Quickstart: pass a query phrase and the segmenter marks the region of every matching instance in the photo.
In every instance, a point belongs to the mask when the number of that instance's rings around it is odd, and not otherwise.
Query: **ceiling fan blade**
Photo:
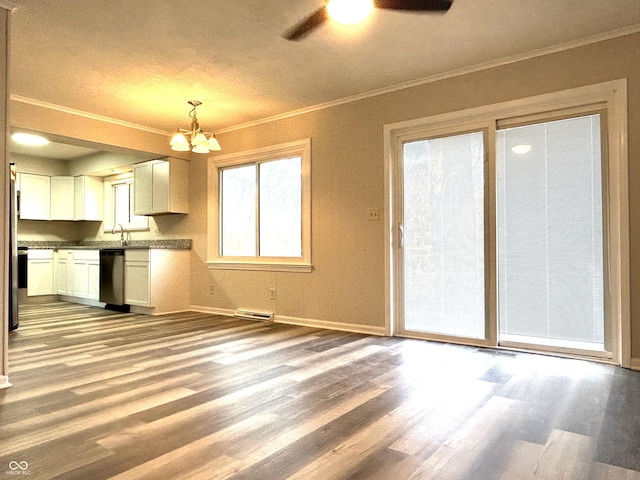
[[[306,36],[313,30],[318,27],[327,20],[328,16],[327,11],[324,5],[297,25],[288,31],[283,36],[285,39],[294,41],[299,40]]]
[[[397,10],[435,12],[446,12],[451,6],[454,0],[374,0],[374,4],[376,8]]]

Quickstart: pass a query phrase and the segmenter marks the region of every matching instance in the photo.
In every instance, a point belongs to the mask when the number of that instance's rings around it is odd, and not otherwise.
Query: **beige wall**
[[[191,158],[191,213],[187,216],[157,218],[164,228],[163,235],[193,238],[191,293],[191,305],[222,309],[248,308],[271,310],[281,316],[360,325],[382,329],[385,322],[384,219],[369,222],[366,211],[373,206],[384,212],[383,125],[621,78],[628,78],[629,112],[629,163],[631,187],[630,212],[633,357],[640,357],[640,296],[632,293],[640,281],[640,189],[632,188],[640,179],[640,139],[637,133],[640,129],[640,33],[586,46],[418,86],[310,113],[218,135],[225,154],[306,138],[312,138],[312,260],[315,268],[312,273],[294,273],[211,271],[206,268],[207,248],[207,176],[206,157]],[[144,148],[145,140],[137,137],[139,132],[128,132],[128,144]],[[115,131],[104,139],[99,141],[120,141]],[[269,297],[269,288],[277,288],[277,299],[273,302]],[[151,152],[159,149],[159,137],[149,144]],[[19,117],[23,123],[30,124],[27,113]],[[69,135],[69,130],[57,133]]]
[[[230,309],[241,307],[275,310],[278,315],[383,327],[385,320],[384,241],[385,221],[367,221],[366,214],[368,207],[384,208],[383,126],[387,124],[506,101],[621,78],[628,78],[629,112],[629,155],[631,186],[639,180],[640,130],[640,35],[636,34],[579,48],[438,81],[291,118],[219,135],[225,154],[310,137],[312,141],[312,259],[316,270],[312,273],[263,273],[208,271],[203,263],[206,258],[206,226],[204,213],[197,219],[192,288],[192,304]],[[640,236],[640,190],[631,188],[630,218],[632,291],[640,280],[640,254],[637,247]],[[192,163],[192,200],[201,204],[206,195],[206,162]],[[640,356],[640,313],[633,316],[633,357]],[[277,288],[277,301],[270,301],[267,296],[272,285]],[[640,295],[632,299],[632,312],[638,312]],[[213,284],[214,294],[208,294],[208,284]]]

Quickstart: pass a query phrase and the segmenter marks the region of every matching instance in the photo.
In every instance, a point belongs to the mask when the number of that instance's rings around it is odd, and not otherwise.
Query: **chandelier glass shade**
[[[222,149],[213,132],[204,132],[200,127],[197,118],[196,108],[203,103],[195,99],[187,102],[193,107],[189,113],[191,121],[191,130],[179,128],[172,138],[170,142],[171,149],[175,151],[191,151],[195,153],[208,153],[211,151],[220,151]]]

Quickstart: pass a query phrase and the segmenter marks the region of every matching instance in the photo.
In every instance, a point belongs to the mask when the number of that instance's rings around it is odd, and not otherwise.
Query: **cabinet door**
[[[74,260],[73,267],[73,296],[81,298],[88,298],[88,281],[89,283],[88,265],[87,261],[82,261]]]
[[[90,261],[87,266],[88,279],[87,284],[87,298],[94,300],[99,300],[99,295],[100,271],[99,262]]]
[[[152,213],[163,213],[171,211],[170,198],[170,165],[168,161],[163,161],[152,164]]]
[[[152,213],[152,165],[149,161],[144,163],[135,165],[133,169],[134,175],[134,215],[144,215]]]
[[[52,250],[32,251],[28,254],[36,258],[28,258],[27,267],[27,295],[30,296],[54,294],[54,263]]]
[[[57,253],[57,270],[56,274],[57,292],[60,295],[68,295],[69,293],[68,289],[69,281],[69,270],[67,260],[69,251],[65,250],[59,250]]]
[[[125,262],[125,303],[130,305],[143,306],[151,306],[150,289],[150,262]]]
[[[74,221],[74,177],[68,176],[55,176],[50,178],[50,206],[51,210],[50,212],[51,220],[63,220]]]
[[[68,277],[67,270],[66,256],[64,260],[58,260],[57,265],[57,294],[62,295],[67,295],[67,281]]]
[[[102,221],[103,217],[104,193],[102,179],[88,176],[78,176],[74,179],[75,203],[74,220]]]
[[[37,220],[50,220],[50,188],[51,182],[49,176],[29,174],[22,173],[20,176],[20,219]]]
[[[53,294],[53,261],[44,259],[40,260],[28,260],[28,270],[27,295],[29,296],[46,295]]]

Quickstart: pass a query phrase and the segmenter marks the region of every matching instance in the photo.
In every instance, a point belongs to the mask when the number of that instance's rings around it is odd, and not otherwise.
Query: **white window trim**
[[[311,138],[237,153],[213,157],[208,160],[208,268],[213,269],[300,272],[311,272],[313,268],[311,261]],[[282,257],[224,257],[220,255],[219,175],[220,169],[231,166],[281,159],[301,156],[302,165],[302,256],[294,258]]]
[[[386,335],[396,334],[398,301],[395,297],[398,279],[396,252],[401,236],[397,208],[393,196],[402,143],[411,134],[428,128],[434,131],[452,129],[459,131],[485,124],[492,132],[499,120],[543,113],[550,114],[555,111],[603,103],[607,114],[608,138],[608,242],[610,305],[610,312],[613,330],[613,362],[627,368],[632,366],[631,351],[629,209],[627,79],[619,79],[611,81],[459,111],[392,124],[384,125],[385,171],[385,213],[387,232],[385,236],[385,303]],[[489,340],[494,347],[495,332],[491,330]],[[495,142],[490,133],[489,144]],[[496,325],[492,320],[491,328],[495,331]]]
[[[125,173],[104,178],[104,217],[103,228],[105,233],[112,233],[114,227],[113,188],[114,185],[128,183],[132,183],[133,173]],[[131,223],[123,224],[123,228],[129,231],[145,231],[149,230],[149,222],[148,217],[144,217],[144,221],[139,223]]]

